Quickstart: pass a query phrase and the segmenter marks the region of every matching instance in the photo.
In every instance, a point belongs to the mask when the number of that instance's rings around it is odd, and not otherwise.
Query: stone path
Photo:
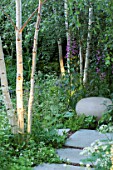
[[[81,160],[87,157],[84,157],[86,156],[80,155],[81,150],[82,152],[82,148],[86,147],[91,145],[91,143],[98,139],[103,140],[103,139],[107,139],[107,136],[109,139],[113,139],[113,134],[109,134],[103,135],[105,134],[100,134],[99,132],[95,130],[91,130],[81,129],[70,136],[67,140],[65,144],[65,147],[61,149],[57,149],[57,153],[60,157],[61,160],[64,160],[65,164],[46,164],[40,165],[34,168],[34,170],[87,170],[87,168],[85,167],[81,167],[80,164]],[[69,130],[70,129],[62,130],[64,129],[62,129],[58,131],[59,135],[62,135],[64,131],[68,132]],[[94,168],[90,169],[93,170],[94,170]],[[89,163],[90,165],[92,164],[90,163]]]

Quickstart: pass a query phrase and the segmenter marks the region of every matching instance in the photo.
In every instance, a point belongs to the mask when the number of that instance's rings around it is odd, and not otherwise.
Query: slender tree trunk
[[[81,30],[79,26],[78,29],[78,33],[80,38],[79,43],[79,54],[80,68],[80,83],[82,86],[83,82],[83,60],[82,47],[82,42],[81,44],[82,40],[81,42],[82,37],[80,36],[81,34],[80,35]],[[77,19],[80,24],[79,18],[78,14],[77,16]]]
[[[34,41],[33,47],[32,58],[32,64],[31,77],[31,81],[30,94],[28,104],[28,125],[27,129],[28,133],[31,133],[32,115],[32,109],[34,97],[34,87],[35,75],[36,61],[37,49],[37,45],[38,37],[39,29],[41,18],[41,12],[42,4],[41,0],[39,0],[39,4],[38,11],[37,19],[35,28]]]
[[[64,64],[63,60],[62,49],[62,42],[60,37],[58,41],[59,57],[59,61],[60,65],[61,75],[64,76],[65,74]]]
[[[14,114],[14,112],[10,96],[8,88],[8,84],[7,77],[6,68],[5,64],[3,51],[1,37],[0,38],[0,73],[1,83],[1,87],[4,99],[4,102],[5,104],[8,117],[9,123],[11,126],[11,130],[13,134],[16,134],[17,132],[17,123],[16,114]]]
[[[57,42],[58,43],[59,57],[59,62],[60,66],[61,76],[64,76],[65,74],[64,64],[63,60],[62,47],[62,41],[60,37]],[[56,20],[57,13],[55,8],[53,6],[53,13],[55,13],[55,21],[57,25],[57,18]],[[54,0],[54,2],[55,2],[55,1]]]
[[[84,85],[87,83],[88,73],[89,62],[90,52],[91,38],[91,28],[92,22],[93,12],[93,8],[91,7],[89,7],[89,16],[88,29],[87,44],[86,52],[85,61],[84,74],[83,81]]]
[[[66,34],[67,40],[67,47],[70,47],[70,34],[69,30],[68,17],[68,0],[64,0],[64,7],[65,21]],[[70,72],[70,53],[68,49],[67,54],[67,68],[69,74]]]
[[[17,70],[16,87],[16,93],[17,103],[17,107],[18,121],[19,133],[24,133],[24,118],[23,101],[23,66],[22,49],[22,32],[19,32],[20,28],[21,30],[22,22],[22,7],[21,0],[16,0],[16,47],[17,63]]]

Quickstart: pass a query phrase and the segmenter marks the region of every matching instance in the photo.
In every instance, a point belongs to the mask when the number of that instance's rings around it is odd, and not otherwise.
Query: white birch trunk
[[[64,7],[65,21],[66,34],[67,40],[67,47],[69,45],[70,47],[70,35],[69,30],[68,17],[68,0],[64,0]],[[68,50],[67,55],[67,68],[69,74],[70,72],[70,53]]]
[[[16,87],[16,93],[17,103],[17,107],[18,123],[19,133],[24,133],[24,118],[23,101],[23,66],[22,49],[22,32],[19,32],[20,28],[21,30],[22,22],[22,7],[21,0],[16,0],[16,47],[17,63],[17,70]]]
[[[17,123],[16,114],[14,112],[10,96],[8,86],[7,76],[5,63],[4,58],[3,50],[2,45],[1,36],[0,38],[0,71],[1,87],[2,91],[5,105],[6,109],[9,122],[9,123],[11,126],[11,130],[13,134],[16,134],[17,132]]]
[[[84,73],[83,82],[84,86],[87,82],[88,73],[89,61],[90,51],[91,37],[91,28],[92,22],[93,12],[93,8],[91,7],[89,7],[89,16],[88,29],[87,44],[86,52],[85,61]]]
[[[64,64],[63,60],[62,49],[62,45],[61,38],[59,38],[58,42],[59,56],[59,61],[60,65],[61,75],[64,76],[65,74]]]
[[[37,49],[37,45],[38,37],[39,29],[41,18],[41,10],[42,4],[41,0],[39,0],[39,5],[37,19],[35,28],[34,41],[33,47],[32,58],[32,64],[31,77],[31,81],[30,94],[28,104],[28,123],[27,132],[30,133],[31,133],[32,117],[32,109],[34,97],[34,87],[35,75],[36,61]]]
[[[79,43],[79,54],[80,68],[80,84],[84,83],[83,82],[83,57],[82,50],[82,46],[81,39],[83,38],[80,38]],[[77,19],[79,23],[80,21],[79,20],[79,16],[77,14]],[[80,28],[78,27],[79,37],[80,35]]]

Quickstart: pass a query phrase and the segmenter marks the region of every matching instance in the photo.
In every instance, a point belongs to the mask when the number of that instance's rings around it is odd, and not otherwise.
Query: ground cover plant
[[[66,138],[66,134],[62,137],[57,135],[56,129],[63,128],[69,128],[73,131],[79,130],[80,128],[93,129],[97,128],[97,122],[95,118],[91,116],[86,117],[85,115],[77,116],[71,105],[69,105],[69,93],[68,89],[69,85],[66,86],[56,75],[44,75],[40,73],[39,77],[36,82],[35,91],[35,102],[33,108],[33,121],[32,132],[31,136],[26,133],[23,135],[20,134],[15,136],[16,135],[11,134],[11,129],[9,124],[7,118],[5,110],[3,103],[3,99],[1,98],[2,107],[1,112],[1,131],[0,135],[1,139],[1,143],[2,155],[0,161],[2,169],[7,169],[5,168],[14,169],[29,169],[38,164],[45,162],[61,162],[56,154],[55,149],[61,147],[64,143]],[[25,97],[25,104],[28,98],[27,90],[26,88]],[[26,115],[26,111],[25,112],[25,118],[27,122]],[[26,86],[29,88],[29,85]],[[26,110],[26,106],[25,109]]]
[[[38,123],[35,119],[32,135],[28,135],[27,133],[23,135],[15,135],[11,134],[11,128],[6,117],[6,119],[2,118],[7,115],[6,114],[3,108],[2,110],[0,110],[2,114],[1,113],[0,130],[0,146],[1,150],[0,155],[0,168],[4,170],[9,169],[13,170],[13,169],[17,170],[21,168],[22,170],[26,169],[30,170],[34,166],[41,163],[46,162],[60,162],[60,161],[57,155],[56,156],[55,148],[60,147],[62,146],[65,140],[66,136],[64,135],[63,137],[59,136],[55,130],[54,128],[48,127],[44,128],[40,121]]]

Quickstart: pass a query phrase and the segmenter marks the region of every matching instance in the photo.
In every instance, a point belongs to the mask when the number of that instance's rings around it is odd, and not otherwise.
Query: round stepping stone
[[[87,97],[89,98],[84,98],[79,101],[76,106],[76,112],[78,115],[85,114],[87,116],[91,115],[92,116],[96,116],[98,120],[99,119],[101,118],[103,113],[106,111],[107,111],[107,106],[112,105],[112,101],[110,99],[102,97]]]

